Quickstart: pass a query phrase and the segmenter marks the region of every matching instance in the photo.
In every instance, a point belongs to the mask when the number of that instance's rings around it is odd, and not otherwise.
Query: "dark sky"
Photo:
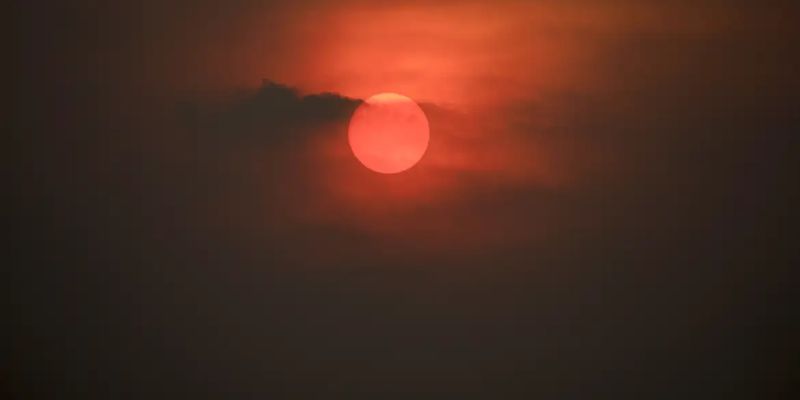
[[[207,1],[74,2],[16,5],[12,15],[11,134],[9,144],[10,252],[6,267],[10,309],[0,384],[13,398],[149,399],[270,399],[367,398],[371,399],[790,398],[800,383],[798,236],[800,97],[799,7],[790,2],[688,1],[461,2],[317,1],[294,5],[240,0],[222,3]],[[362,98],[381,91],[397,91],[418,99],[431,124],[431,144],[420,164],[399,175],[380,175],[361,166],[347,148],[347,123]]]

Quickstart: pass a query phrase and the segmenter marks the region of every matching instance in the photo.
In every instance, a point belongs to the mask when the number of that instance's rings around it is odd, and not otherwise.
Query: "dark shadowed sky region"
[[[6,280],[9,298],[0,386],[13,399],[770,399],[793,398],[800,386],[799,230],[800,151],[800,6],[788,1],[325,1],[163,1],[109,2],[79,1],[12,5],[8,196],[11,201]],[[396,175],[376,173],[358,162],[348,144],[349,119],[368,97],[381,92],[398,92],[415,100],[427,116],[431,139],[421,161]]]

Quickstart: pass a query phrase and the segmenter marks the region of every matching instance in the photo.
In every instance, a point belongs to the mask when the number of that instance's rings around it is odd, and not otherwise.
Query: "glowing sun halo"
[[[356,109],[350,121],[348,132],[349,144],[356,158],[369,169],[381,173],[390,174],[404,171],[415,165],[423,156],[428,146],[429,138],[429,124],[424,112],[411,98],[394,93],[380,93],[369,98]]]

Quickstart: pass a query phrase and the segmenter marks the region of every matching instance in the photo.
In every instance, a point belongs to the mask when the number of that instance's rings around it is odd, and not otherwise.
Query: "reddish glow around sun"
[[[424,112],[411,98],[394,93],[382,93],[370,97],[356,109],[350,121],[348,133],[349,144],[356,158],[368,168],[379,173],[390,174],[404,171],[415,165],[423,156],[428,146],[429,138],[429,124]]]

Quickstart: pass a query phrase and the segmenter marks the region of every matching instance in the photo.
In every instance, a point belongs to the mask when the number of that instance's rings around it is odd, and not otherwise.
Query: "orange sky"
[[[331,92],[362,99],[379,92],[392,91],[412,97],[422,104],[431,122],[431,147],[419,165],[405,175],[382,180],[365,173],[351,155],[341,132],[334,129],[307,144],[307,160],[318,173],[312,178],[319,195],[292,205],[300,218],[354,224],[371,232],[414,231],[414,235],[453,236],[453,226],[473,226],[465,231],[481,234],[465,240],[485,240],[484,232],[505,232],[505,241],[519,225],[513,218],[488,220],[456,212],[434,213],[409,225],[408,221],[426,207],[452,209],[454,204],[471,202],[474,187],[491,187],[499,191],[573,190],[620,178],[636,170],[627,164],[638,160],[619,145],[637,143],[636,132],[621,140],[602,123],[608,119],[627,114],[629,107],[648,107],[643,101],[657,101],[665,89],[649,85],[695,84],[691,66],[716,36],[740,27],[739,16],[716,6],[688,7],[684,4],[658,5],[629,2],[501,2],[485,4],[411,2],[403,5],[355,1],[346,4],[321,2],[313,7],[256,7],[241,15],[233,26],[201,48],[208,86],[256,88],[264,78],[299,88],[304,93]],[[662,47],[641,45],[644,37]],[[530,236],[531,228],[525,225],[524,234]]]
[[[230,65],[237,71],[239,84],[257,84],[265,77],[297,86],[310,92],[331,91],[354,97],[364,98],[379,92],[392,91],[405,94],[420,101],[460,105],[507,102],[538,97],[542,93],[562,90],[585,91],[603,87],[603,74],[608,72],[612,48],[627,35],[655,35],[667,33],[694,35],[711,33],[726,29],[736,19],[730,12],[708,7],[688,9],[679,5],[641,5],[631,2],[501,2],[487,3],[440,2],[434,3],[410,2],[401,6],[369,2],[353,2],[348,8],[336,3],[323,3],[311,8],[285,8],[277,18],[273,9],[263,11],[263,19],[257,10],[243,20],[238,42],[232,49],[235,59]]]

